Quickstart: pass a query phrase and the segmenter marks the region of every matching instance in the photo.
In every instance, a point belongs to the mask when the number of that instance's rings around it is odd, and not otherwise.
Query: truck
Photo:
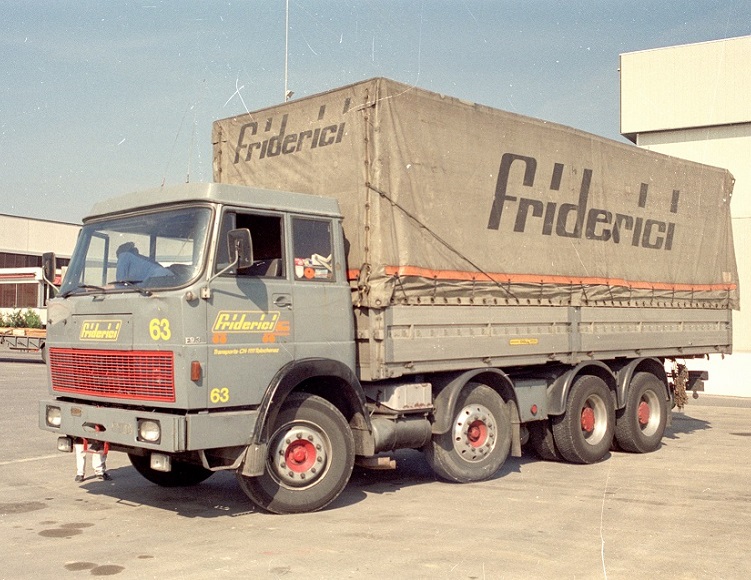
[[[8,327],[6,328],[0,327],[0,345],[7,345],[10,350],[26,352],[40,352],[44,360],[44,343],[46,336],[46,331],[42,328],[24,328]]]
[[[651,152],[552,123],[469,103],[381,77],[213,123],[213,182],[184,184],[124,195],[95,205],[83,228],[58,296],[49,303],[47,334],[49,394],[39,405],[39,427],[58,435],[58,450],[69,451],[74,438],[98,441],[127,454],[134,468],[149,481],[165,487],[195,485],[220,470],[234,471],[241,489],[260,509],[281,514],[314,511],[328,505],[344,490],[354,467],[390,468],[397,449],[419,449],[439,479],[456,483],[488,480],[527,444],[542,458],[588,465],[605,459],[613,448],[638,454],[658,450],[675,404],[682,405],[686,388],[699,388],[701,372],[684,370],[684,360],[732,351],[732,311],[740,306],[729,209],[733,179],[728,171]]]

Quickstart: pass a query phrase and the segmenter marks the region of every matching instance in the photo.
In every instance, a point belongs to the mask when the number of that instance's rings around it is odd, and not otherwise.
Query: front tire
[[[259,507],[272,513],[283,514],[309,512],[321,509],[338,497],[348,483],[354,464],[354,438],[348,423],[336,407],[321,397],[304,393],[293,393],[284,402],[277,418],[269,443],[266,467],[263,475],[254,477],[243,476],[239,470],[237,476],[240,486],[247,496]]]
[[[655,376],[649,373],[642,372],[636,374],[630,383],[625,407],[617,413],[615,436],[620,448],[627,451],[638,453],[645,453],[654,451],[660,447],[667,422],[667,396],[664,384]]]
[[[612,394],[604,381],[599,377],[592,375],[583,375],[576,380],[569,395],[564,414],[553,419],[553,433],[556,447],[564,459],[572,463],[589,464],[601,461],[609,451],[613,440],[615,424],[615,414]]]
[[[149,456],[138,455],[129,453],[128,456],[131,463],[138,473],[150,482],[163,487],[184,487],[196,485],[209,478],[214,472],[194,464],[176,461],[172,461],[172,469],[168,472],[162,472],[151,469]]]
[[[457,401],[451,428],[447,433],[435,435],[424,449],[426,459],[437,476],[446,481],[462,483],[486,480],[494,475],[507,459],[510,450],[511,438],[511,423],[505,403],[498,393],[486,385],[471,383],[463,388]]]

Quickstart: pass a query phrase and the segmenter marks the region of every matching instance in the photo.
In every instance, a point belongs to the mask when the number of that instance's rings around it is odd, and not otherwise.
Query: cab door
[[[293,267],[292,275],[294,291],[295,324],[293,333],[297,358],[321,358],[340,361],[354,370],[355,361],[354,326],[350,287],[346,278],[342,248],[341,229],[335,219],[321,217],[291,216]]]
[[[259,404],[267,387],[278,370],[294,358],[295,352],[292,336],[292,283],[285,263],[284,222],[282,214],[225,210],[219,237],[215,271],[219,272],[228,265],[227,232],[236,228],[250,229],[253,246],[254,261],[249,268],[240,269],[234,268],[216,278],[211,284],[211,297],[208,302],[207,324],[209,332],[208,408],[216,408]]]

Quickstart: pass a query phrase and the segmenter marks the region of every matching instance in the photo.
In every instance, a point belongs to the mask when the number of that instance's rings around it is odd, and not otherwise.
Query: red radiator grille
[[[113,398],[152,401],[175,402],[173,353],[166,351],[117,351],[50,348],[49,355],[53,390],[63,392]]]

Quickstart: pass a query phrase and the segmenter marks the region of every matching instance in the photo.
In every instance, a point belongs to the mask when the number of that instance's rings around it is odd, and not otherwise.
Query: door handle
[[[280,308],[284,308],[291,309],[292,305],[291,296],[284,294],[280,295],[276,295],[273,299],[274,305]]]

